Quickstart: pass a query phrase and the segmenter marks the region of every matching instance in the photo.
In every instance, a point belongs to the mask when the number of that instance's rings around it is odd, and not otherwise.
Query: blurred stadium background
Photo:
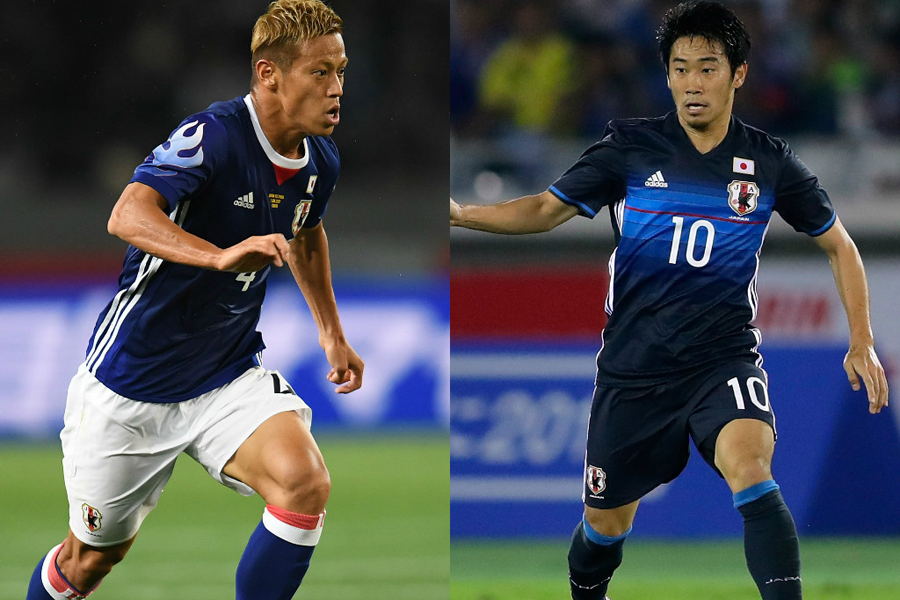
[[[317,345],[314,325],[288,273],[273,277],[260,328],[267,342],[266,363],[284,373],[314,410],[314,429],[334,477],[329,524],[301,597],[447,599],[449,528],[448,486],[449,356],[448,242],[443,201],[448,184],[447,47],[433,41],[449,38],[447,5],[436,0],[333,0],[331,4],[344,20],[348,66],[341,124],[333,135],[342,154],[343,171],[326,218],[339,305],[348,337],[367,363],[365,388],[348,397],[335,397],[324,378],[328,367]],[[264,0],[173,0],[152,5],[99,0],[88,3],[2,3],[0,16],[3,25],[0,100],[4,116],[0,137],[0,462],[0,600],[21,599],[35,562],[65,533],[66,515],[58,439],[67,383],[83,356],[93,323],[114,288],[126,245],[105,233],[108,213],[135,167],[188,114],[249,91],[251,26],[269,3]],[[130,556],[93,598],[222,598],[233,594],[231,580],[241,552],[263,509],[259,499],[242,499],[219,488],[188,460],[178,470]]]
[[[579,518],[584,435],[608,276],[606,266],[614,238],[605,214],[593,220],[575,219],[547,235],[510,237],[451,230],[451,549],[453,598],[475,600],[566,598],[565,555],[570,532]],[[554,2],[451,0],[451,196],[463,203],[488,203],[544,190],[599,136],[609,118],[662,115],[672,108],[653,33],[673,0],[561,0]],[[877,417],[868,416],[863,395],[851,392],[840,364],[848,341],[845,319],[826,259],[812,242],[775,218],[768,234],[759,275],[760,325],[772,399],[778,419],[779,439],[774,468],[804,540],[804,569],[810,598],[900,598],[900,576],[893,565],[900,553],[900,426],[900,411],[894,407]],[[896,317],[900,278],[900,8],[895,1],[728,0],[750,29],[753,45],[747,82],[734,103],[738,118],[788,140],[829,191],[841,218],[860,248],[869,274],[873,323],[880,353],[896,392],[900,387],[900,325]],[[742,563],[741,523],[726,487],[695,455],[682,477],[648,497],[639,510],[622,571],[610,590],[613,599],[758,597]]]

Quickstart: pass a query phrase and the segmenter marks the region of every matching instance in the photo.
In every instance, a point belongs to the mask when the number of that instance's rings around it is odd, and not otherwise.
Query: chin
[[[328,136],[332,135],[333,131],[334,131],[335,127],[334,125],[326,125],[319,128],[318,131],[314,131],[312,135],[319,136]]]
[[[712,119],[705,116],[693,116],[689,114],[683,114],[682,119],[692,127],[696,129],[701,130],[706,129],[712,123]]]

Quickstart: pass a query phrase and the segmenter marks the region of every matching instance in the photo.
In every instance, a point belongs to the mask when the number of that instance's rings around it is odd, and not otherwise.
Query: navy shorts
[[[587,506],[600,509],[615,508],[638,500],[658,486],[671,481],[683,471],[689,458],[689,437],[693,440],[706,462],[718,472],[714,464],[715,441],[721,428],[732,420],[747,418],[762,420],[775,428],[775,420],[768,397],[766,372],[753,362],[737,360],[702,370],[689,376],[651,387],[629,388],[597,387],[594,393],[589,424],[585,464],[583,500]]]

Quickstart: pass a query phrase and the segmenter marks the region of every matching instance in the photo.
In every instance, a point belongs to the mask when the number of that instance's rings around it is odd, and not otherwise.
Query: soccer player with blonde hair
[[[323,528],[331,479],[310,429],[311,411],[281,374],[262,367],[263,338],[256,328],[271,268],[288,264],[310,309],[337,393],[349,393],[361,387],[364,364],[343,335],[332,287],[328,249],[322,218],[338,177],[340,160],[330,135],[339,121],[346,64],[341,19],[320,0],[277,0],[255,24],[251,45],[253,74],[250,93],[191,115],[140,164],[113,209],[107,230],[129,243],[118,292],[99,316],[84,361],[71,381],[61,437],[70,529],[67,538],[38,562],[25,600],[79,599],[88,596],[129,550],[143,520],[155,506],[182,451],[203,465],[214,479],[244,495],[260,494],[267,504],[260,523],[251,537],[236,572],[237,600],[289,600],[298,589]]]

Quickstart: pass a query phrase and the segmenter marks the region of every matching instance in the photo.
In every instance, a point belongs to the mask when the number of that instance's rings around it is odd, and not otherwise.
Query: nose
[[[341,97],[343,94],[343,82],[341,77],[336,72],[329,83],[328,92],[329,97]]]
[[[699,73],[691,75],[688,79],[688,85],[686,89],[686,93],[691,94],[697,94],[702,93],[703,87],[702,83],[702,79]]]

